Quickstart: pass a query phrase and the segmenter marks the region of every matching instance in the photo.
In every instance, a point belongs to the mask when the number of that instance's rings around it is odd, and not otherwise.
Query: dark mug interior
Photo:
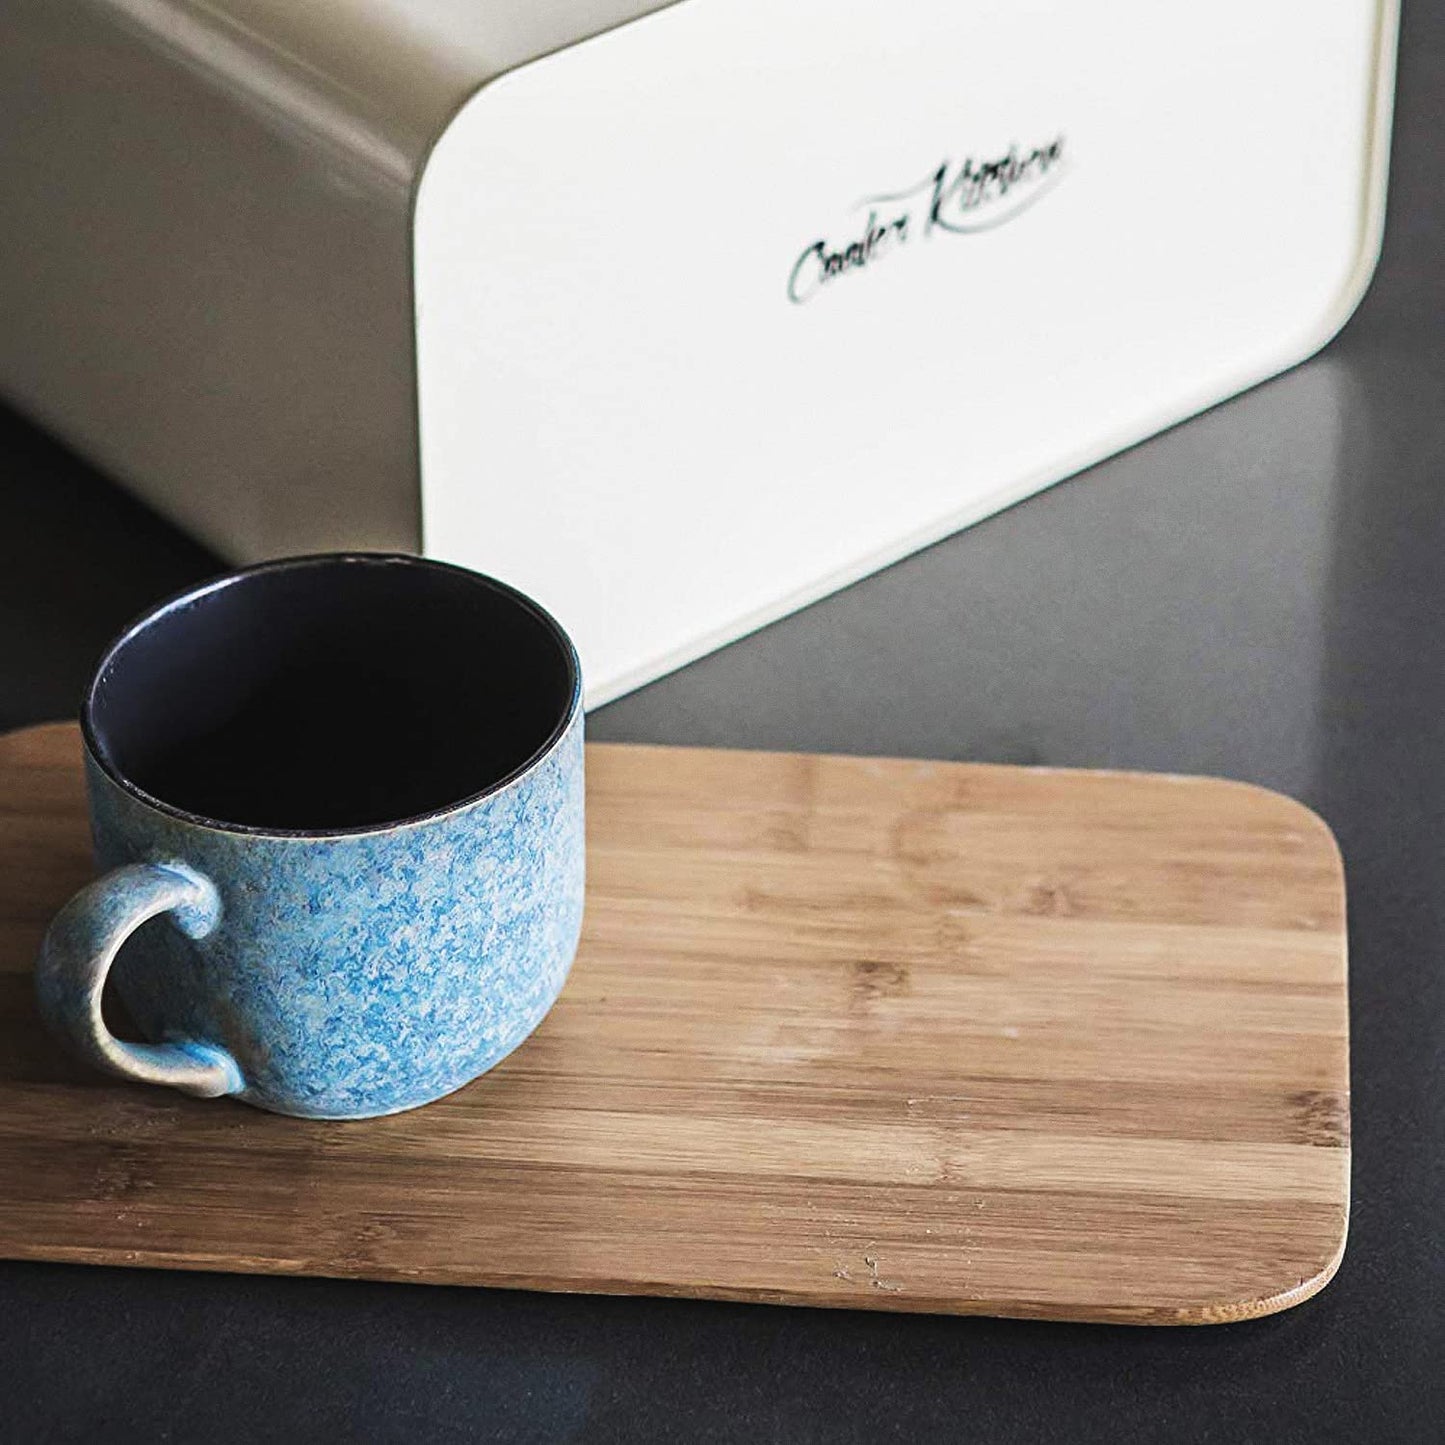
[[[315,833],[362,830],[433,814],[497,789],[545,753],[566,727],[581,685],[575,651],[559,625],[530,599],[491,579],[445,564],[405,556],[351,554],[285,560],[234,573],[164,603],[129,628],[105,653],[85,701],[81,720],[89,748],[113,780],[162,807],[234,830]]]

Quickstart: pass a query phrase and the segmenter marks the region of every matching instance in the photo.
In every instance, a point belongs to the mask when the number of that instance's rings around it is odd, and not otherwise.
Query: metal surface
[[[0,8],[0,170],[5,212],[0,234],[0,393],[49,425],[81,452],[237,561],[339,546],[417,550],[421,539],[411,261],[411,208],[416,179],[430,146],[465,97],[498,73],[657,7],[656,0],[579,0],[539,7],[452,0],[352,0],[328,5],[259,0],[8,0]]]
[[[1420,2],[1405,8],[1389,222],[1381,271],[1359,314],[1323,356],[1290,374],[594,716],[595,738],[820,748],[1226,773],[1290,790],[1321,811],[1340,836],[1350,885],[1355,1188],[1350,1246],[1337,1279],[1318,1299],[1275,1319],[1198,1333],[821,1314],[705,1304],[583,1299],[17,1266],[0,1270],[0,1435],[15,1439],[340,1438],[379,1440],[1102,1440],[1437,1441],[1445,1432],[1445,1251],[1439,1217],[1445,1194],[1445,635],[1445,515],[1440,458],[1445,449],[1445,205],[1436,158],[1445,125],[1445,12]],[[0,427],[0,721],[15,723],[73,713],[85,673],[109,632],[145,604],[215,565],[17,419]]]

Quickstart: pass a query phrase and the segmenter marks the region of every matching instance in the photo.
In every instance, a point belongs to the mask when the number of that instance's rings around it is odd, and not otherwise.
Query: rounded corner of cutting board
[[[1343,886],[1344,871],[1341,850],[1335,833],[1324,817],[1309,805],[1290,795],[1267,786],[1250,781],[1203,775],[1192,780],[1219,790],[1221,796],[1233,795],[1232,802],[1245,814],[1273,823],[1304,839],[1330,858]]]
[[[1205,1325],[1242,1323],[1283,1313],[1307,1302],[1325,1290],[1335,1278],[1346,1252],[1348,1236],[1348,1206],[1342,1213],[1337,1242],[1330,1253],[1313,1272],[1297,1279],[1281,1283],[1277,1289],[1226,1303],[1211,1303],[1192,1310],[1181,1311],[1180,1324]]]

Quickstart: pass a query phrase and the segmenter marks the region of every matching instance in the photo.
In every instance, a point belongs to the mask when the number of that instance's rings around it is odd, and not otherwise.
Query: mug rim
[[[87,683],[80,710],[80,730],[87,755],[110,782],[127,795],[150,808],[193,827],[230,835],[304,841],[317,841],[385,834],[443,819],[496,796],[525,779],[554,752],[570,730],[582,704],[581,663],[571,637],[551,613],[527,594],[495,577],[459,565],[409,553],[353,550],[304,554],[268,560],[231,570],[178,591],[140,612],[107,643]],[[443,806],[379,823],[348,827],[284,828],[231,822],[179,807],[145,790],[126,776],[99,738],[93,719],[98,690],[109,666],[127,643],[165,616],[257,574],[355,564],[399,566],[463,577],[515,602],[536,619],[560,647],[569,683],[568,700],[551,732],[526,759],[492,784]]]

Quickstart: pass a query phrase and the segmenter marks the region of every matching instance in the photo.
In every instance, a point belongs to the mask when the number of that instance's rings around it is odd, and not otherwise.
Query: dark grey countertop
[[[1348,1252],[1336,1281],[1317,1299],[1271,1320],[1197,1330],[1138,1330],[29,1265],[0,1265],[0,1439],[228,1440],[844,1439],[1434,1441],[1445,1438],[1445,588],[1445,201],[1436,166],[1445,130],[1445,16],[1422,3],[1406,7],[1386,255],[1369,296],[1340,339],[1301,368],[594,715],[592,737],[1219,773],[1289,791],[1323,813],[1341,841],[1350,885],[1355,1203]],[[106,638],[151,600],[216,570],[218,564],[20,419],[0,410],[0,727],[73,714],[83,679]]]

